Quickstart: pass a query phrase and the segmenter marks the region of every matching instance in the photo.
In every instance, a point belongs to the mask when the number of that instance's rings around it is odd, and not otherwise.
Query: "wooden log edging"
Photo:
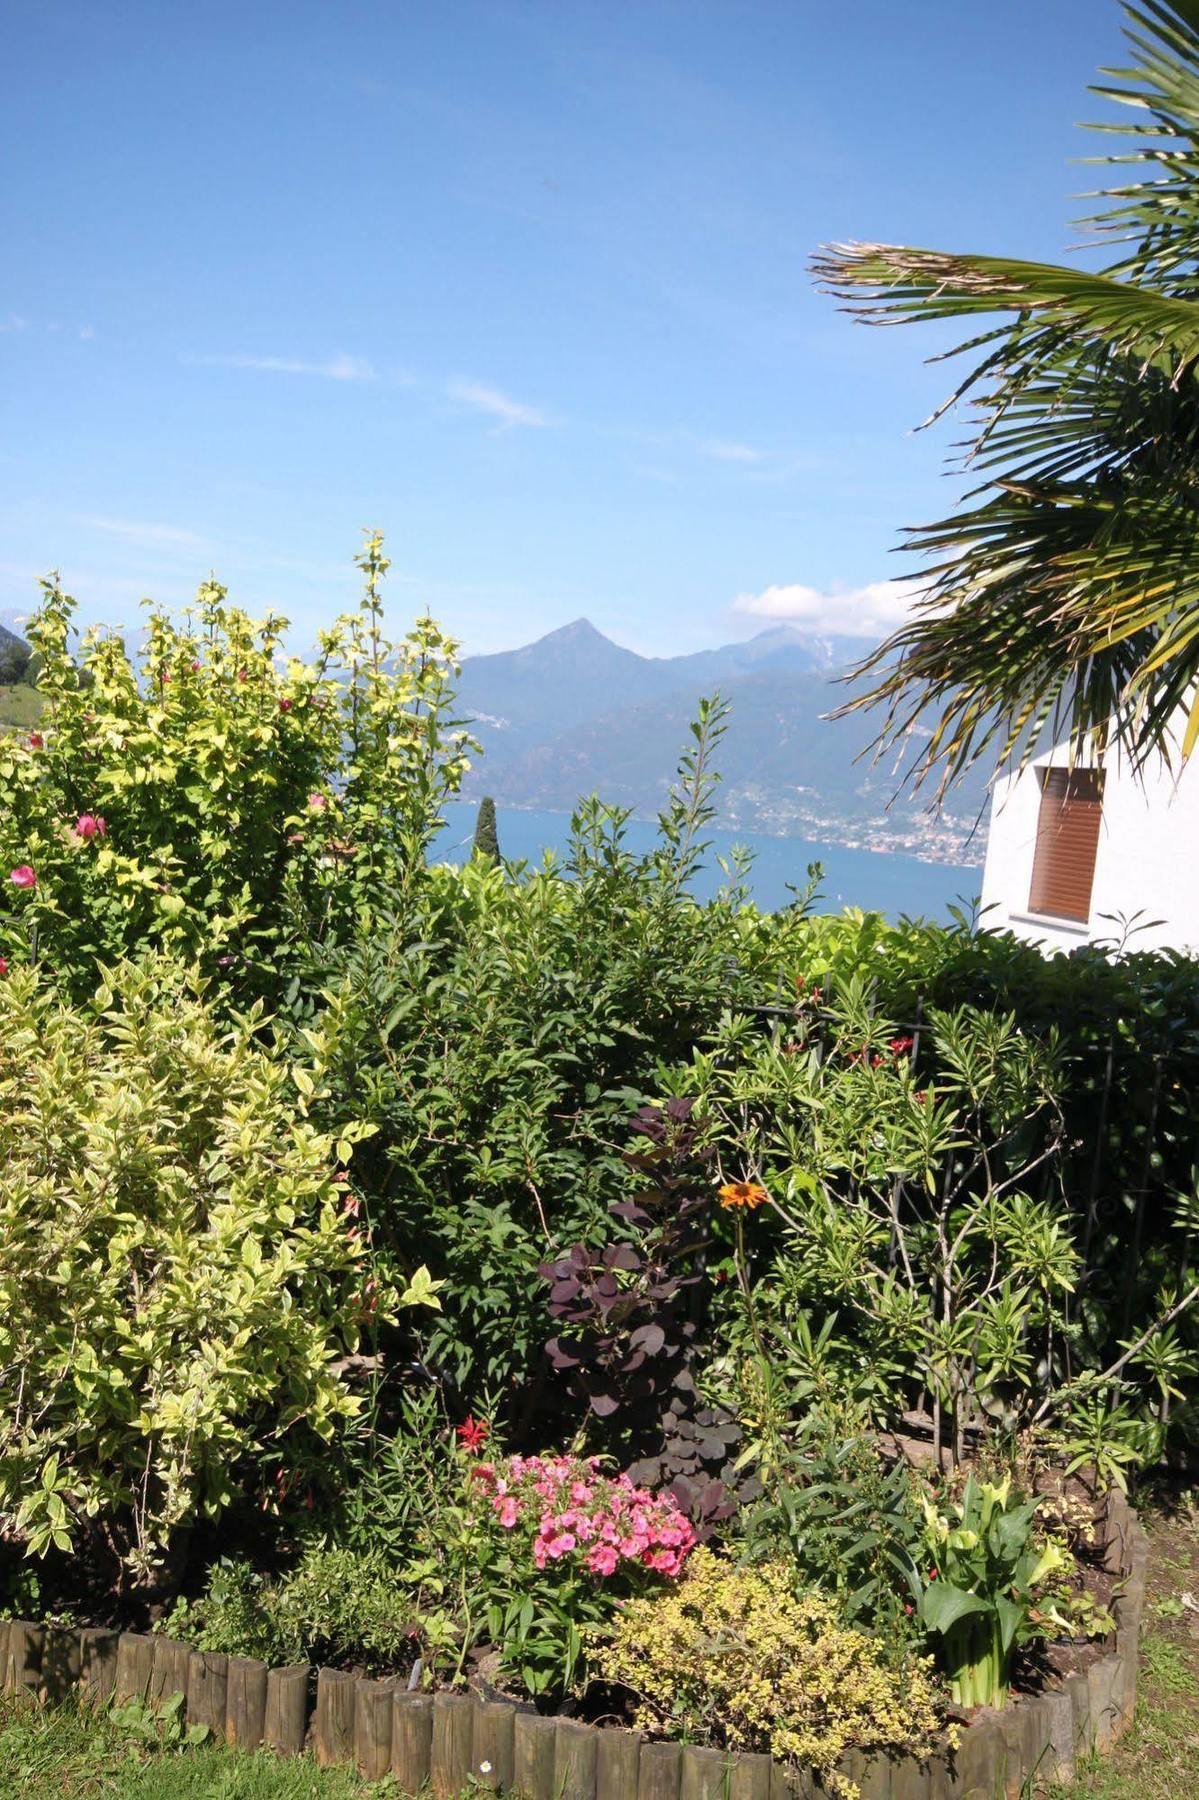
[[[320,1765],[353,1764],[366,1778],[390,1777],[401,1793],[450,1799],[472,1786],[533,1800],[817,1800],[828,1791],[818,1776],[757,1753],[734,1753],[643,1739],[639,1732],[538,1715],[523,1706],[470,1693],[408,1693],[396,1682],[302,1665],[270,1670],[259,1660],[198,1651],[166,1637],[0,1620],[0,1690],[27,1703],[56,1701],[74,1689],[87,1704],[142,1700],[154,1706],[182,1694],[188,1719],[231,1744],[294,1756],[309,1748]],[[963,1732],[956,1753],[944,1746],[927,1762],[850,1754],[838,1771],[857,1783],[864,1800],[1011,1800],[1072,1776],[1079,1757],[1109,1748],[1130,1725],[1135,1707],[1140,1631],[1145,1598],[1148,1539],[1126,1496],[1114,1490],[1105,1505],[1105,1567],[1122,1581],[1112,1607],[1116,1630],[1097,1660],[1056,1689],[1019,1699],[1000,1712],[980,1710]]]

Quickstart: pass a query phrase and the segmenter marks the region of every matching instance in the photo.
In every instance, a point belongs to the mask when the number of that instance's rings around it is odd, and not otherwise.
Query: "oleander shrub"
[[[423,1269],[402,1295],[386,1261],[374,1255],[344,1170],[360,1131],[350,1123],[338,1138],[313,1125],[288,1061],[262,1047],[259,1012],[221,1026],[199,976],[161,959],[114,966],[88,1001],[74,1006],[35,970],[12,970],[0,980],[0,1508],[6,1536],[33,1554],[98,1549],[118,1559],[136,1586],[162,1581],[189,1526],[220,1511],[315,1442],[328,1442],[361,1405],[339,1368],[375,1317],[394,1313],[403,1300],[434,1299]]]
[[[702,1547],[694,1552],[681,1581],[652,1595],[633,1599],[623,1608],[596,1662],[603,1678],[629,1689],[635,1698],[637,1725],[656,1734],[740,1750],[765,1751],[816,1770],[832,1792],[849,1796],[857,1791],[836,1769],[847,1749],[920,1754],[931,1750],[941,1722],[938,1690],[929,1663],[913,1656],[900,1669],[889,1665],[876,1641],[841,1621],[835,1604],[826,1594],[796,1594],[792,1569],[784,1560],[741,1567]]]

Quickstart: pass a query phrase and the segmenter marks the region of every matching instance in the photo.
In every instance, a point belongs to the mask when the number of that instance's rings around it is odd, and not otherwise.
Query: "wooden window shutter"
[[[1030,911],[1086,923],[1089,919],[1101,815],[1103,778],[1102,771],[1053,769],[1044,771],[1029,906]]]

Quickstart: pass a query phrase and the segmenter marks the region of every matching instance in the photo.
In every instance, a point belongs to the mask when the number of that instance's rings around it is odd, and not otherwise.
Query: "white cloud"
[[[92,340],[95,336],[95,331],[93,325],[86,324],[79,329],[79,336],[81,340]]]
[[[799,584],[772,585],[757,593],[743,593],[733,601],[733,611],[769,621],[794,623],[819,632],[876,638],[887,634],[905,621],[922,592],[919,582],[894,580],[872,583],[856,589],[830,592]]]
[[[185,359],[203,365],[313,376],[336,381],[366,382],[375,380],[375,370],[367,360],[342,353],[338,353],[324,361],[317,362],[281,357],[260,357],[245,355],[214,355]]]
[[[763,452],[751,446],[739,442],[720,439],[709,439],[699,445],[700,453],[716,460],[732,463],[755,464],[763,460]]]
[[[205,540],[193,532],[167,525],[99,516],[81,516],[78,522],[82,525],[129,542],[151,547],[187,549],[198,549],[203,547]]]
[[[539,428],[549,425],[549,419],[537,409],[518,401],[492,386],[460,380],[450,382],[448,389],[450,397],[496,419],[502,428],[521,426]]]
[[[17,333],[25,331],[28,327],[28,322],[25,318],[15,315],[10,315],[6,320],[0,320],[0,333]]]

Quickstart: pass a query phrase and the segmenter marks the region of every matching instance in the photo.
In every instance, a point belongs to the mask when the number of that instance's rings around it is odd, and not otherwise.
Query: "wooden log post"
[[[430,1761],[430,1784],[435,1800],[456,1800],[468,1786],[473,1746],[473,1723],[474,1701],[467,1695],[445,1692],[434,1695]]]
[[[682,1750],[678,1743],[644,1743],[641,1748],[638,1779],[638,1800],[679,1800]]]
[[[86,1628],[80,1632],[80,1672],[79,1691],[82,1704],[93,1706],[104,1704],[112,1698],[115,1687],[119,1634],[114,1631]]]
[[[771,1800],[772,1757],[768,1754],[747,1752],[736,1755],[732,1764],[729,1786],[729,1800]]]
[[[514,1792],[525,1800],[556,1800],[555,1776],[556,1725],[554,1720],[532,1713],[521,1712],[516,1715],[514,1726]]]
[[[730,1759],[722,1750],[687,1745],[683,1750],[680,1772],[680,1800],[725,1800]]]
[[[154,1637],[144,1634],[126,1632],[120,1634],[117,1653],[114,1698],[116,1705],[123,1705],[133,1701],[145,1701],[148,1695],[153,1665],[155,1642]]]
[[[44,1628],[31,1622],[13,1620],[9,1624],[4,1681],[5,1691],[17,1698],[32,1700],[36,1698],[41,1688],[45,1635]]]
[[[477,1785],[499,1792],[510,1792],[513,1784],[514,1766],[514,1729],[515,1709],[511,1703],[477,1701],[474,1710],[472,1755],[472,1778]]]
[[[228,1659],[222,1652],[191,1652],[188,1665],[187,1710],[188,1723],[204,1727],[215,1740],[222,1740],[225,1730],[227,1697]]]
[[[390,1772],[392,1742],[394,1681],[372,1679],[361,1677],[356,1682],[354,1708],[354,1743],[356,1768],[365,1779],[377,1780]]]
[[[638,1777],[641,1748],[641,1734],[635,1731],[610,1727],[598,1729],[597,1736],[596,1778],[596,1800],[635,1800],[638,1789]]]
[[[558,1719],[556,1726],[555,1763],[555,1793],[558,1800],[595,1800],[598,1734],[594,1727],[566,1719]]]
[[[148,1696],[151,1705],[160,1707],[177,1694],[186,1698],[189,1682],[191,1652],[188,1646],[162,1636],[154,1636]]]
[[[304,1752],[308,1723],[308,1700],[311,1671],[308,1665],[293,1665],[270,1670],[267,1676],[263,1739],[267,1747],[282,1756],[298,1756]]]
[[[228,1661],[225,1728],[228,1743],[250,1750],[261,1748],[264,1739],[268,1673],[266,1664],[258,1659],[243,1657],[230,1657]]]
[[[433,1709],[432,1697],[425,1693],[393,1691],[391,1770],[403,1795],[418,1796],[429,1784]]]
[[[354,1719],[356,1678],[349,1673],[323,1668],[318,1671],[316,1704],[313,1732],[313,1744],[316,1761],[321,1766],[352,1763],[354,1759]]]
[[[785,1763],[772,1759],[771,1784],[771,1800],[813,1800],[819,1791],[812,1771],[807,1767]]]
[[[79,1681],[81,1648],[79,1629],[48,1625],[44,1630],[42,1676],[39,1697],[51,1703],[60,1703],[76,1690]]]

